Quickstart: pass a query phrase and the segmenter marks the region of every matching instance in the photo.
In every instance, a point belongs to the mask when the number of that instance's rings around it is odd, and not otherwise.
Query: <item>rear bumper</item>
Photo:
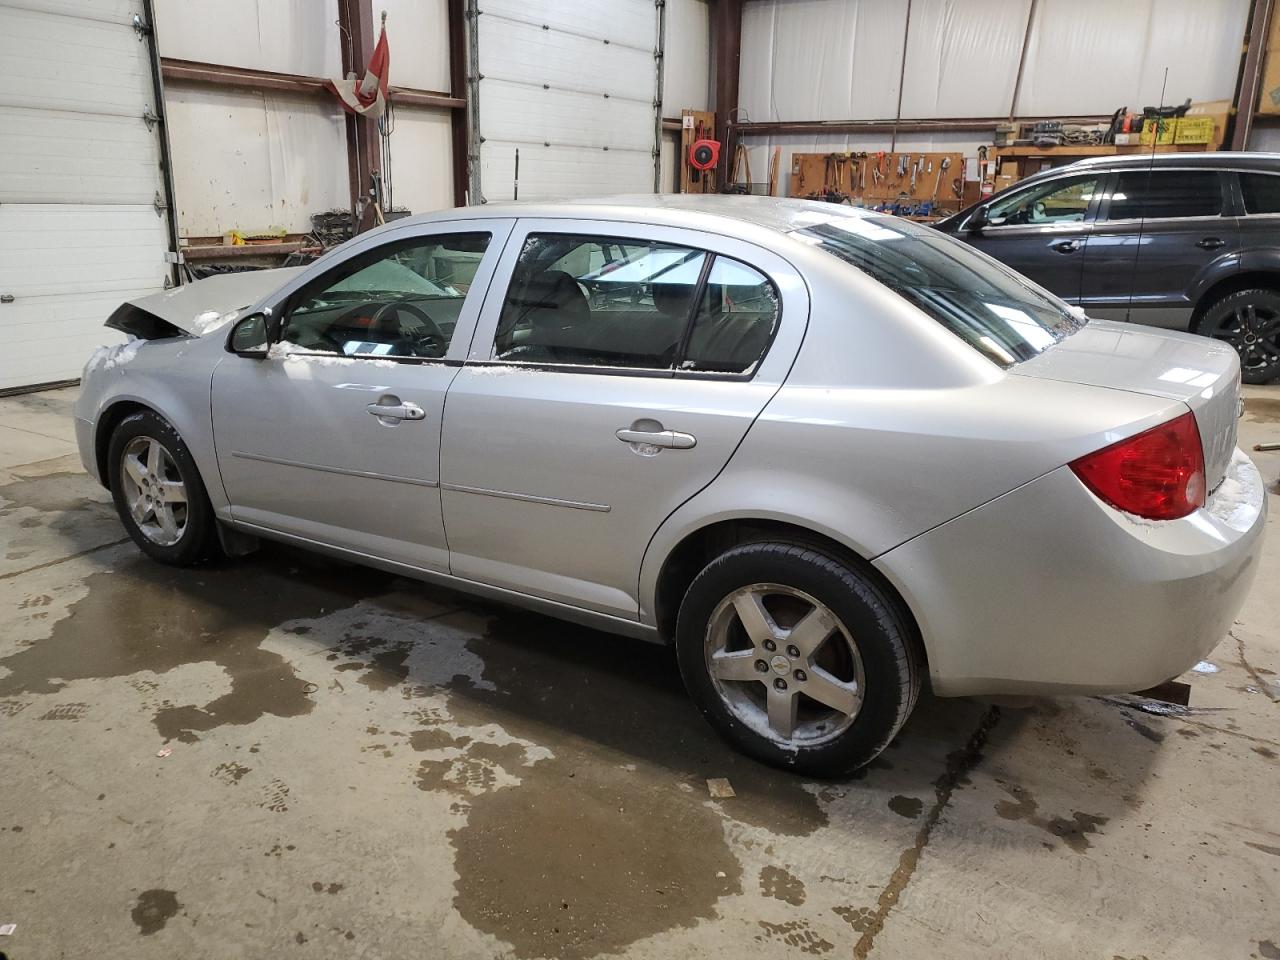
[[[1150,523],[1112,509],[1092,495],[1065,466],[888,552],[875,565],[900,589],[917,618],[925,642],[934,690],[940,695],[1128,692],[1148,688],[1184,672],[1213,648],[1229,630],[1255,576],[1266,517],[1266,499],[1261,476],[1246,455],[1236,450],[1223,481],[1204,508],[1181,520]]]

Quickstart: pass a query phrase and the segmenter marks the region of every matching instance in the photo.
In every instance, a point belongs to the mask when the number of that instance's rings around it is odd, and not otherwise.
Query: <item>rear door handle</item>
[[[1202,239],[1196,243],[1197,247],[1207,250],[1215,250],[1225,245],[1226,241],[1217,237],[1208,237]]]
[[[696,444],[696,438],[689,434],[670,430],[656,431],[645,431],[626,428],[616,430],[616,437],[621,441],[627,443],[643,444],[670,449],[686,449],[693,448]]]
[[[1060,253],[1072,253],[1078,251],[1081,243],[1075,239],[1064,239],[1050,244],[1050,248]]]
[[[403,402],[395,404],[371,403],[366,406],[368,413],[380,419],[419,421],[425,419],[426,414],[423,408],[412,402]]]

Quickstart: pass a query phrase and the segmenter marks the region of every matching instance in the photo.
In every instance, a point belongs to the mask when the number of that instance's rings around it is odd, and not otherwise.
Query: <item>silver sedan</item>
[[[86,367],[76,417],[84,466],[112,491],[123,524],[142,550],[162,563],[189,564],[251,550],[261,537],[290,543],[628,635],[675,645],[687,688],[706,718],[732,743],[762,760],[821,775],[847,771],[871,760],[894,738],[926,682],[937,695],[1139,691],[1186,671],[1225,634],[1251,585],[1265,521],[1262,481],[1234,442],[1240,401],[1236,352],[1211,340],[1092,320],[975,250],[907,221],[824,204],[742,197],[645,197],[601,202],[477,207],[399,221],[349,242],[307,267],[218,277],[121,306],[107,322],[131,340],[96,354]]]

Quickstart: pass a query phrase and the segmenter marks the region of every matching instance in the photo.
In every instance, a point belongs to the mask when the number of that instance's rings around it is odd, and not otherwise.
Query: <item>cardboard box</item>
[[[1267,115],[1280,115],[1280,16],[1272,15],[1263,62],[1263,70],[1259,93],[1257,113]]]
[[[995,178],[994,183],[994,192],[998,193],[1012,186],[1016,183],[1018,178],[1012,175],[1008,176],[1000,175]]]
[[[1137,145],[1139,142],[1139,134],[1133,133],[1116,133],[1114,141],[1117,146],[1131,145]]]
[[[1207,141],[1198,140],[1187,142],[1204,143],[1209,150],[1216,150],[1222,146],[1228,120],[1232,114],[1232,106],[1231,101],[1222,100],[1193,103],[1183,120],[1198,120],[1202,118],[1212,118],[1214,127],[1212,134]],[[1184,142],[1178,139],[1174,142]]]
[[[1002,177],[1017,177],[1018,169],[1018,165],[1016,161],[1001,161],[999,165],[999,175]]]

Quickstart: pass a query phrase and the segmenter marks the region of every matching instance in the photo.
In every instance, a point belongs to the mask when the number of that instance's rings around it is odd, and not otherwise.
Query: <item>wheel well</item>
[[[111,481],[107,461],[111,437],[118,425],[127,417],[135,412],[151,410],[145,405],[135,401],[120,401],[113,404],[103,411],[98,418],[95,437],[95,459],[101,484],[110,491]]]
[[[927,675],[927,655],[916,619],[909,606],[894,586],[867,560],[832,538],[800,526],[780,521],[760,519],[737,519],[711,524],[692,533],[680,542],[667,558],[658,577],[655,600],[655,614],[660,635],[669,642],[673,641],[679,608],[691,582],[711,560],[732,547],[747,543],[766,541],[799,544],[816,549],[856,570],[874,582],[886,599],[897,607]]]
[[[1250,288],[1267,288],[1280,291],[1280,273],[1265,271],[1250,271],[1244,273],[1234,274],[1215,283],[1201,295],[1194,310],[1188,329],[1193,331],[1198,321],[1214,302],[1226,295]]]

